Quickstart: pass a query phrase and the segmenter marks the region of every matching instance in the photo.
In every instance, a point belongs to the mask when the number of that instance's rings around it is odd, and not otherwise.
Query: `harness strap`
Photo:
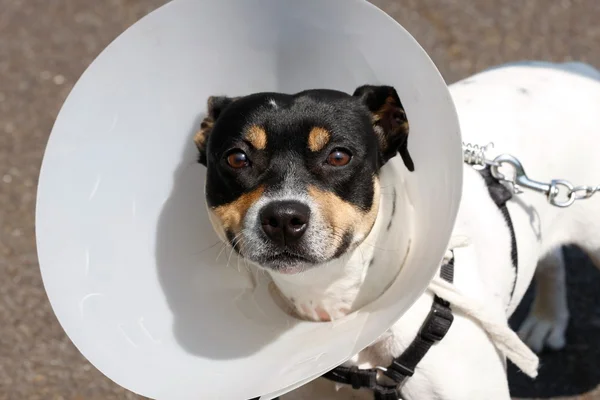
[[[359,369],[355,366],[349,367],[338,366],[322,376],[327,379],[338,383],[351,385],[355,389],[369,389],[373,391],[375,400],[397,400],[401,398],[400,390],[406,380],[413,375],[418,364],[432,346],[446,335],[453,321],[453,317],[450,304],[439,296],[434,295],[434,299],[429,313],[416,337],[403,353],[392,361],[391,365],[386,368],[381,368],[385,376],[392,380],[394,384],[390,386],[380,384],[377,378],[379,369],[375,368],[367,369]],[[454,255],[451,259],[441,267],[440,277],[449,283],[453,283],[454,271]]]
[[[518,256],[515,232],[511,217],[506,204],[513,196],[511,191],[492,175],[490,165],[479,171],[487,186],[489,195],[501,212],[509,228],[511,239],[511,257],[513,266],[515,270],[515,278],[510,295],[512,299],[516,285],[518,273]]]
[[[390,388],[379,384],[377,380],[377,375],[378,371],[375,369],[359,369],[356,366],[348,367],[339,366],[334,369],[326,373],[323,377],[338,383],[350,385],[355,389],[359,389],[363,388],[372,390],[375,396],[375,400],[396,400],[398,399],[395,388]]]

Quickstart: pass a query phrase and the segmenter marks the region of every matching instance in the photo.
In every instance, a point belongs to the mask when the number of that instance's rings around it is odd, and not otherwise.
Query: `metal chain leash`
[[[497,179],[507,183],[511,188],[515,194],[523,193],[522,188],[529,189],[544,194],[551,205],[563,208],[571,206],[576,201],[591,198],[595,193],[600,192],[600,185],[596,186],[575,186],[568,181],[560,179],[555,179],[548,183],[540,182],[530,179],[526,174],[521,162],[513,156],[508,154],[502,154],[491,160],[486,157],[486,153],[493,144],[492,142],[485,146],[473,145],[469,143],[463,143],[463,158],[464,162],[476,168],[483,168],[490,166],[491,173]],[[499,169],[507,166],[511,167],[513,171],[513,175],[509,177],[501,173]]]

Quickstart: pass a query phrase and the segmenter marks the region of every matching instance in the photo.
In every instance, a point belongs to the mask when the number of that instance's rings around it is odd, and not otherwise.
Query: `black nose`
[[[273,201],[262,209],[260,213],[260,218],[263,230],[272,241],[280,245],[289,245],[301,238],[307,229],[310,216],[310,210],[308,206],[296,201]]]

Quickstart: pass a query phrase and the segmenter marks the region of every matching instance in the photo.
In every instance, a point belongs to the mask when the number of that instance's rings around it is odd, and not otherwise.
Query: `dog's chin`
[[[262,256],[252,261],[260,267],[271,272],[287,275],[292,275],[300,273],[312,268],[318,264],[319,262],[308,257],[287,252],[284,252]]]

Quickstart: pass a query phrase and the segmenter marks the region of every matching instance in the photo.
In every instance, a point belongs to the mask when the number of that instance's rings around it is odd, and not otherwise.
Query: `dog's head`
[[[352,250],[366,238],[374,224],[379,208],[379,169],[399,152],[408,170],[413,171],[414,165],[407,149],[408,123],[403,106],[394,88],[387,86],[360,86],[353,95],[331,90],[309,90],[292,95],[277,93],[259,93],[241,97],[209,97],[208,113],[195,137],[195,142],[200,152],[199,161],[207,167],[206,199],[213,226],[222,239],[228,241],[239,254],[264,268],[290,274],[335,259]]]

